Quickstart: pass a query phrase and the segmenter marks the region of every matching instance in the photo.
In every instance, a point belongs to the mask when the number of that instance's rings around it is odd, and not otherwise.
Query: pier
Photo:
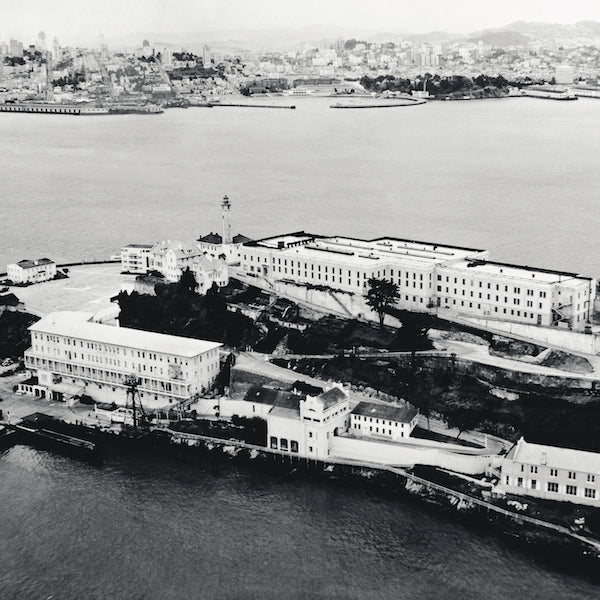
[[[239,107],[260,108],[283,109],[296,109],[296,105],[273,105],[242,103],[211,103],[211,107]]]
[[[39,114],[61,114],[78,116],[82,114],[82,107],[72,106],[49,105],[33,104],[28,104],[6,103],[4,104],[0,104],[0,112],[32,113]]]

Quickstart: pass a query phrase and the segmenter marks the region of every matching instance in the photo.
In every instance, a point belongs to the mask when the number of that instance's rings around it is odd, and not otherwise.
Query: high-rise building
[[[571,85],[574,80],[574,67],[567,65],[560,65],[555,68],[555,80],[556,84],[563,85]]]
[[[36,49],[41,52],[45,52],[47,49],[46,36],[45,32],[41,31],[38,34],[38,36],[36,44]]]
[[[56,36],[53,41],[52,52],[54,61],[59,61],[61,57],[61,48],[58,40]]]
[[[204,45],[202,49],[202,53],[203,63],[204,66],[210,66],[212,59],[212,54],[209,47],[210,46]]]
[[[13,57],[23,57],[23,44],[17,40],[11,39],[9,45],[9,55]]]

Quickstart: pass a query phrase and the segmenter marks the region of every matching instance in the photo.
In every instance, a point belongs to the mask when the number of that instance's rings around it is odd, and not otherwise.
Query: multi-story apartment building
[[[600,507],[600,454],[596,453],[528,443],[522,437],[509,452],[502,463],[500,480],[495,488],[499,491],[514,494],[553,500],[566,501]]]
[[[248,242],[239,249],[238,260],[241,273],[254,277],[259,285],[264,280],[271,284],[278,281],[328,289],[362,297],[366,293],[368,278],[387,279],[397,284],[400,295],[397,306],[402,309],[470,317],[482,317],[538,325],[560,325],[577,330],[582,330],[588,320],[595,293],[595,280],[575,274],[488,261],[488,251],[386,237],[372,240],[365,240],[342,237],[328,237],[299,232]]]
[[[34,260],[25,259],[18,262],[7,265],[7,278],[17,284],[21,284],[36,283],[53,279],[57,275],[57,270],[55,262],[47,258],[41,258]]]
[[[150,253],[153,247],[153,244],[130,244],[121,248],[121,267],[123,272],[130,273],[147,273],[149,269]]]
[[[193,402],[212,385],[219,371],[219,343],[112,326],[88,321],[86,313],[51,313],[31,326],[31,346],[24,354],[26,368],[30,370],[34,378],[25,391],[37,390],[36,394],[61,400],[67,389],[72,394],[85,394],[100,402],[114,402],[125,406],[127,388],[126,379],[132,376],[139,378],[138,390],[141,402],[147,407],[161,407],[173,404],[185,404]]]

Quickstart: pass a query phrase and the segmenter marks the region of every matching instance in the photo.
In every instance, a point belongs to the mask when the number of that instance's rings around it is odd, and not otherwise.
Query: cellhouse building
[[[121,405],[127,404],[127,382],[132,376],[139,380],[138,387],[139,400],[149,408],[167,407],[171,405],[185,406],[195,401],[212,386],[219,371],[219,343],[107,325],[89,321],[88,313],[52,313],[30,326],[31,346],[25,353],[25,367],[31,371],[31,378],[20,384],[21,391],[56,400],[64,400],[85,394],[98,402],[114,402]]]
[[[366,240],[344,237],[327,237],[299,231],[246,243],[239,249],[239,274],[255,285],[306,301],[319,292],[319,302],[326,302],[329,308],[355,316],[371,312],[364,300],[369,278],[384,279],[397,284],[399,293],[397,307],[404,310],[433,313],[447,318],[462,317],[506,321],[537,326],[552,326],[578,331],[583,330],[588,322],[597,284],[593,279],[572,273],[490,261],[488,250],[461,247],[387,237]]]

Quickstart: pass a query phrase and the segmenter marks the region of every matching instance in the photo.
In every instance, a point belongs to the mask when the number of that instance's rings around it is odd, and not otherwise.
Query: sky
[[[26,0],[22,2],[0,0],[0,40],[14,37],[28,43],[34,42],[38,32],[43,30],[50,40],[56,35],[64,45],[98,40],[100,32],[107,38],[144,32],[179,33],[240,29],[268,29],[286,27],[329,26],[366,32],[421,33],[436,30],[464,33],[492,27],[500,27],[516,20],[570,23],[581,20],[600,20],[600,0],[362,0]]]

